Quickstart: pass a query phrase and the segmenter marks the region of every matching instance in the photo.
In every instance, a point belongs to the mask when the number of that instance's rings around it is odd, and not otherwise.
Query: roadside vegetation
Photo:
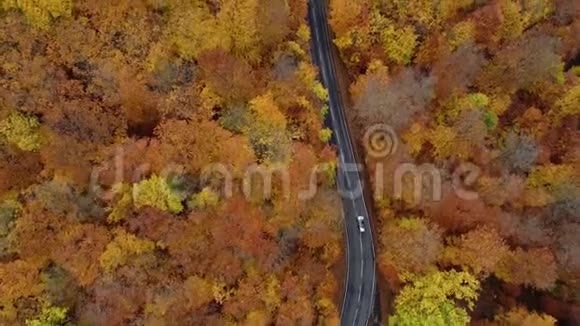
[[[349,113],[361,143],[366,130],[376,124],[387,124],[395,130],[399,143],[397,151],[388,157],[377,158],[367,154],[366,162],[373,185],[384,184],[384,192],[374,193],[379,237],[378,264],[385,286],[395,294],[388,322],[393,325],[556,325],[579,324],[580,240],[580,150],[578,125],[580,109],[580,68],[578,34],[580,19],[578,2],[570,0],[410,1],[392,0],[330,0],[330,21],[336,37],[334,41],[348,71],[352,104]],[[398,198],[394,192],[395,172],[402,163],[431,163],[440,171],[443,191],[440,201],[430,197],[435,183],[426,176],[422,200],[414,200],[412,175],[403,178],[403,194]],[[475,180],[465,180],[464,188],[478,196],[465,199],[452,188],[453,172],[465,162],[477,167],[479,174]]]
[[[338,325],[343,257],[342,218],[334,177],[336,152],[327,143],[331,133],[322,124],[327,95],[308,56],[309,31],[306,22],[306,0],[168,0],[22,0],[0,0],[0,325]],[[246,194],[241,189],[247,168],[257,163],[266,168],[280,167],[290,175],[289,191],[281,178],[275,174],[271,193],[261,190],[261,179],[247,181],[255,186]],[[320,166],[315,197],[305,200],[298,198],[299,193],[309,188],[314,167]],[[225,175],[232,175],[234,187],[229,194]]]

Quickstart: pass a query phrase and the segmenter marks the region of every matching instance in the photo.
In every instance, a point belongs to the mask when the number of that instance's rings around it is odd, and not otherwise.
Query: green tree
[[[460,325],[467,325],[470,320],[467,310],[472,310],[477,299],[480,286],[479,281],[472,275],[466,272],[453,271],[437,271],[422,277],[413,278],[410,284],[404,287],[395,300],[395,314],[389,318],[389,325],[413,326],[422,325],[437,326]],[[464,301],[467,305],[467,309],[456,306],[456,301]]]
[[[483,119],[488,131],[491,131],[497,127],[498,121],[498,117],[496,113],[492,111],[486,111],[485,110]]]

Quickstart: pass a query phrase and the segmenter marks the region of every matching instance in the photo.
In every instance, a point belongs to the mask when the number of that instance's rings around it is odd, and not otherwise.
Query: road
[[[353,144],[344,110],[344,103],[342,99],[336,76],[335,63],[331,46],[331,35],[328,27],[326,0],[310,0],[308,18],[311,30],[312,46],[311,51],[314,63],[319,67],[322,82],[329,92],[329,113],[326,123],[333,131],[333,137],[332,142],[338,147],[339,161],[339,168],[337,178],[338,188],[342,195],[345,221],[347,266],[345,290],[341,314],[341,325],[365,325],[372,324],[375,317],[375,302],[377,286],[372,221],[369,217],[369,211],[370,203],[365,202],[365,196],[362,195],[364,187],[364,179],[357,164],[356,150]],[[366,231],[360,233],[356,216],[361,216],[365,217]]]

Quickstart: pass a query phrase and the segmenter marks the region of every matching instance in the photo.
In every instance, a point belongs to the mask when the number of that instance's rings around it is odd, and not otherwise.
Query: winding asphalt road
[[[320,68],[322,82],[329,92],[329,113],[326,123],[333,131],[333,137],[332,142],[337,146],[339,153],[339,169],[337,177],[339,191],[342,193],[346,233],[347,257],[347,270],[345,291],[341,314],[341,325],[370,325],[375,317],[375,302],[377,288],[375,262],[375,252],[373,238],[373,230],[369,216],[370,203],[365,202],[364,190],[364,179],[358,168],[356,152],[349,130],[344,110],[344,105],[339,88],[335,70],[335,63],[331,46],[331,36],[327,21],[326,0],[310,0],[308,17],[310,25],[312,38],[312,53],[313,61]],[[360,232],[356,216],[364,216],[366,232]]]

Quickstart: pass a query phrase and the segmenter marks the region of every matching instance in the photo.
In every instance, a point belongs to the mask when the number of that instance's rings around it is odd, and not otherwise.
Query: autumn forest
[[[380,184],[384,190],[375,194],[375,219],[379,235],[377,264],[382,277],[382,298],[390,294],[389,325],[578,325],[580,321],[580,147],[579,139],[580,87],[580,3],[572,0],[498,0],[484,1],[462,0],[330,0],[331,25],[336,35],[334,42],[340,53],[348,80],[351,103],[349,113],[359,141],[372,124],[388,124],[397,134],[399,145],[393,154],[381,159],[367,153],[365,160],[372,185]],[[403,178],[402,194],[394,192],[397,170],[404,163],[412,163],[419,167],[429,166],[440,175],[441,198],[432,197],[437,183],[431,178],[423,178],[423,197],[414,196],[415,181],[410,174]],[[463,181],[464,192],[457,192],[455,172],[467,171],[476,172]]]
[[[333,131],[324,123],[329,113],[328,93],[311,58],[311,40],[307,0],[0,0],[0,325],[53,326],[148,325],[340,325],[346,262],[343,207],[337,187],[338,149],[332,142]],[[328,15],[351,131],[362,156],[368,185],[375,190],[372,200],[383,325],[580,325],[580,2],[573,0],[328,0]],[[404,163],[431,164],[443,178],[441,198],[428,198],[435,181],[425,179],[422,200],[413,197],[416,181],[406,175],[401,196],[393,190],[396,169]],[[391,126],[399,144],[390,156],[378,158],[365,150],[365,131],[378,124]],[[477,178],[458,178],[473,196],[468,199],[454,191],[455,170],[465,164],[478,170]]]
[[[342,215],[334,181],[335,151],[328,145],[329,131],[323,128],[326,92],[317,80],[317,71],[309,59],[305,1],[156,1],[0,0],[0,9],[0,272],[0,325],[255,325],[338,324],[342,258]],[[223,173],[202,173],[212,163],[221,163],[236,181],[242,179],[245,166],[286,164],[293,189],[307,188],[311,176],[302,172],[320,166],[318,193],[308,201],[298,200],[298,191],[289,191],[289,199],[275,183],[267,199],[259,189],[245,197],[236,186],[229,195],[223,194]]]

